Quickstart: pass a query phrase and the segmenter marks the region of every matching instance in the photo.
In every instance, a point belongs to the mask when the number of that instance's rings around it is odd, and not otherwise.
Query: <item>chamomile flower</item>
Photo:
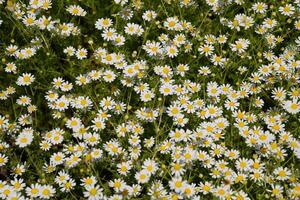
[[[268,7],[268,5],[262,2],[258,2],[254,4],[253,4],[252,8],[255,12],[263,14],[264,13],[265,13]]]
[[[44,185],[40,187],[39,192],[39,197],[45,199],[49,199],[54,196],[54,195],[56,191],[54,187],[50,185]]]
[[[54,29],[54,27],[55,21],[51,19],[53,18],[51,16],[47,17],[43,15],[37,20],[37,24],[38,26],[41,30],[45,30],[45,29],[49,30],[49,31]]]
[[[205,54],[203,55],[208,56],[212,55],[212,54],[214,50],[214,46],[207,44],[203,45],[198,48],[198,52],[199,50],[200,54]]]
[[[97,20],[95,24],[96,28],[99,30],[106,29],[112,26],[113,24],[112,20],[109,18],[101,18]]]
[[[154,160],[146,159],[143,164],[143,167],[142,168],[147,171],[149,172],[147,173],[153,174],[158,170],[158,166],[156,162]]]
[[[186,181],[183,180],[182,177],[178,176],[177,177],[173,177],[169,183],[170,188],[174,190],[176,191],[174,192],[180,192],[182,191],[184,186],[186,182]]]
[[[69,56],[71,56],[75,55],[76,49],[74,47],[70,46],[66,48],[62,51]]]
[[[87,58],[87,55],[88,51],[84,48],[80,48],[78,49],[77,49],[75,54],[77,58],[81,60]]]
[[[78,5],[71,5],[66,9],[71,15],[78,16],[85,16],[87,13],[83,8]]]
[[[88,177],[86,177],[82,179],[81,180],[82,183],[80,184],[86,188],[90,186],[93,186],[97,184],[97,182],[96,177],[92,176]]]
[[[132,23],[128,23],[125,27],[125,33],[127,33],[129,35],[134,35],[141,36],[143,34],[144,30],[140,25]]]
[[[59,152],[58,153],[54,153],[50,158],[50,161],[51,165],[56,166],[62,164],[64,162],[65,156],[63,153]]]
[[[177,17],[169,17],[169,19],[168,17],[164,23],[164,26],[169,30],[174,30],[178,28],[179,25],[180,27],[179,22],[179,21]]]
[[[273,172],[273,175],[274,173],[276,179],[283,181],[289,179],[289,178],[291,175],[291,174],[290,170],[285,167],[286,168],[280,167],[276,168]]]
[[[17,99],[17,104],[24,106],[29,105],[30,105],[31,102],[31,98],[27,97],[29,96],[24,96],[24,95],[20,97]]]
[[[284,15],[286,16],[290,16],[294,14],[295,8],[295,7],[290,4],[286,4],[286,5],[279,7],[279,11]]]
[[[41,185],[37,184],[31,184],[30,186],[26,187],[26,188],[25,190],[27,195],[32,198],[36,198],[40,195],[39,194],[41,187]]]
[[[18,77],[17,84],[21,86],[27,86],[31,85],[34,81],[35,79],[34,75],[33,75],[29,73],[23,73],[22,75]]]
[[[12,63],[7,63],[5,69],[6,72],[11,73],[11,72],[16,73],[16,71],[17,67],[16,67],[15,63],[14,63],[10,62]]]
[[[113,28],[107,28],[109,29],[105,29],[101,35],[104,39],[105,40],[110,41],[114,41],[116,36],[116,30]]]
[[[238,51],[236,52],[241,53],[245,52],[245,51],[248,47],[250,43],[249,40],[245,39],[240,39],[236,41],[235,40],[235,44],[231,44],[232,50],[233,51]]]
[[[173,46],[167,46],[166,49],[166,53],[168,57],[173,58],[177,56],[178,55],[178,51],[177,47],[172,45]]]
[[[5,165],[8,161],[7,155],[6,157],[5,155],[0,153],[0,167],[5,166]]]
[[[142,17],[145,21],[149,21],[153,20],[157,17],[157,13],[155,11],[151,10],[148,10],[144,12],[142,16]]]
[[[109,70],[107,70],[103,73],[103,77],[104,81],[109,82],[110,83],[114,81],[116,77],[116,75],[113,71]]]
[[[138,183],[143,184],[147,183],[149,180],[151,175],[150,174],[147,170],[144,170],[140,171],[135,174],[135,179],[136,179]]]
[[[16,144],[21,148],[23,148],[31,144],[33,140],[34,136],[33,135],[33,130],[31,129],[24,129],[18,136],[16,140]]]
[[[295,101],[291,101],[289,100],[284,102],[283,103],[283,107],[288,113],[295,114],[299,112],[300,110],[300,106],[299,102]]]
[[[102,191],[104,190],[97,185],[93,185],[91,186],[87,186],[85,189],[84,193],[83,193],[85,198],[87,198],[89,200],[98,200],[103,198],[103,194]]]
[[[132,163],[128,161],[129,162],[124,162],[117,164],[118,171],[121,175],[125,175],[128,174],[132,167]]]

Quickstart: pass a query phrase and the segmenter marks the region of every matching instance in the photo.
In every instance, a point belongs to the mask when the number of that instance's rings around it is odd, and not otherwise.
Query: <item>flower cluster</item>
[[[1,75],[0,110],[0,199],[87,199],[91,200],[152,199],[156,200],[199,199],[243,200],[258,199],[300,199],[299,167],[300,151],[300,34],[300,0],[291,1],[203,0],[160,0],[70,1],[33,0],[25,1],[0,0]]]

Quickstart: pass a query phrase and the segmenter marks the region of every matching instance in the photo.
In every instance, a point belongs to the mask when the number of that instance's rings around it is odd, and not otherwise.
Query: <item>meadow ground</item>
[[[104,0],[0,0],[0,199],[87,199],[91,200],[106,199],[152,199],[156,200],[197,199],[247,200],[252,199],[300,199],[300,143],[299,139],[300,125],[299,117],[300,107],[300,0],[290,0]]]

